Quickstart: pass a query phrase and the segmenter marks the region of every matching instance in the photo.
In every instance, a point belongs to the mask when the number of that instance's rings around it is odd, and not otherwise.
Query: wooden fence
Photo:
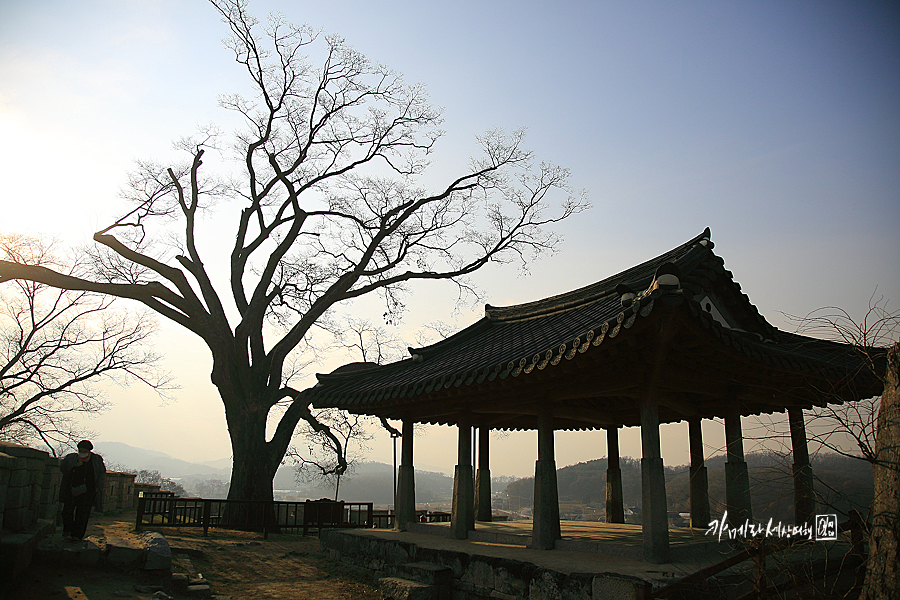
[[[137,513],[135,526],[138,531],[144,526],[187,527],[203,528],[203,536],[208,535],[209,528],[261,530],[267,539],[269,532],[278,532],[286,530],[301,530],[306,536],[312,528],[317,532],[326,527],[345,528],[371,528],[376,525],[372,502],[292,501],[249,501],[176,497],[172,492],[142,492],[138,499]]]

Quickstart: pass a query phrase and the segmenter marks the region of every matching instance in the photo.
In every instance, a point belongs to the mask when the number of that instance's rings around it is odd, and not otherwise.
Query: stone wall
[[[60,461],[47,452],[8,442],[0,442],[0,530],[15,533],[33,528],[39,521],[47,520],[55,525],[61,507],[58,501],[61,478]],[[105,512],[117,512],[135,509],[137,493],[134,474],[108,471],[106,487],[103,491],[103,506]]]
[[[637,577],[615,573],[572,573],[538,566],[527,561],[479,554],[473,545],[473,553],[424,547],[412,542],[338,529],[326,529],[320,532],[320,543],[327,556],[352,568],[365,569],[377,582],[385,598],[413,598],[449,600],[620,600],[637,599],[648,590],[648,583]]]
[[[53,534],[56,529],[61,506],[58,500],[62,476],[59,459],[44,451],[12,443],[0,441],[0,562],[4,575],[9,574],[7,582],[21,574],[30,564],[36,548],[42,539]],[[133,509],[136,505],[136,487],[133,474],[107,471],[107,485],[103,492],[103,505],[106,513]],[[0,584],[0,598],[4,587]]]
[[[136,507],[136,500],[137,496],[136,485],[140,485],[134,483],[135,475],[130,473],[107,471],[106,478],[106,486],[103,497],[103,504],[104,512],[117,512],[130,510]]]
[[[0,442],[0,562],[5,577],[0,577],[0,583],[9,583],[24,571],[29,565],[38,542],[43,538],[53,533],[59,508],[58,495],[62,477],[58,459],[43,451],[7,442]],[[5,592],[0,585],[0,597]]]
[[[48,520],[54,522],[58,511],[58,499],[60,482],[62,477],[58,459],[43,451],[7,442],[0,442],[0,529],[12,532],[22,532],[34,527],[40,520]]]

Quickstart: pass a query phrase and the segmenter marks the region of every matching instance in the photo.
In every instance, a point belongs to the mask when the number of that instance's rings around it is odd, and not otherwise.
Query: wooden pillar
[[[457,539],[467,539],[469,531],[474,529],[474,484],[472,462],[471,427],[468,422],[462,421],[458,425],[458,461],[455,468],[451,520],[451,537]]]
[[[669,557],[669,541],[664,470],[660,447],[658,404],[655,390],[651,385],[642,396],[640,404],[642,453],[641,465],[642,477],[642,510],[641,519],[645,561],[656,563],[668,562]]]
[[[606,523],[625,523],[621,472],[619,458],[618,427],[610,427],[606,430],[607,438],[607,451],[608,461],[606,491]]]
[[[700,417],[688,418],[690,455],[691,460],[690,467],[690,519],[691,527],[702,528],[707,528],[711,520],[710,507],[708,491],[708,476],[704,461],[704,456],[701,426],[702,421]]]
[[[491,482],[489,456],[489,442],[490,428],[486,426],[480,426],[478,429],[478,467],[476,472],[475,489],[475,508],[476,512],[475,519],[478,521],[490,522],[492,520],[491,501]]]
[[[726,488],[726,509],[728,513],[728,520],[733,527],[738,527],[748,520],[752,520],[752,514],[748,468],[744,458],[740,414],[739,408],[735,406],[727,411],[724,419],[725,423],[726,453],[727,460],[725,466]]]
[[[534,512],[533,517],[532,548],[548,550],[555,548],[555,541],[561,538],[561,533],[555,459],[554,452],[554,439],[553,416],[549,408],[543,408],[538,416],[538,458],[536,462],[534,485]]]
[[[399,468],[397,496],[397,504],[395,508],[395,520],[394,529],[402,531],[407,531],[407,523],[416,521],[415,506],[415,490],[413,456],[414,423],[412,419],[404,419],[402,423],[401,442],[401,462]]]
[[[803,413],[801,408],[789,408],[788,413],[792,444],[793,462],[794,504],[795,524],[809,523],[815,511],[815,499],[813,487],[813,473],[810,465]]]

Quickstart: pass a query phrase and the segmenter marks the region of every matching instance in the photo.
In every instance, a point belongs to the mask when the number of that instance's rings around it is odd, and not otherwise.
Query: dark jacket
[[[106,468],[101,456],[91,452],[90,464],[93,468],[94,479],[94,483],[96,491],[94,499],[94,507],[97,511],[102,512],[103,493],[105,489],[106,475]],[[78,463],[79,459],[77,453],[71,453],[64,457],[61,462],[61,468],[63,476],[60,488],[59,499],[60,502],[65,502],[71,498],[71,492],[72,470]]]

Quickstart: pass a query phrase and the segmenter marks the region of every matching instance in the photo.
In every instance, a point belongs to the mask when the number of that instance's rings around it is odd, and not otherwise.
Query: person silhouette
[[[92,452],[93,446],[89,440],[83,440],[77,443],[78,452],[69,454],[61,460],[62,480],[60,488],[59,500],[63,503],[62,517],[63,523],[63,538],[68,541],[78,541],[84,538],[90,514],[91,508],[95,507],[98,511],[102,511],[103,490],[105,490],[106,468],[101,456]]]

